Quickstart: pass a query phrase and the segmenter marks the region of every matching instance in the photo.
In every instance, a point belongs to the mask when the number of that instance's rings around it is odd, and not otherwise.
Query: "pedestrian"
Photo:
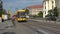
[[[16,26],[15,22],[15,18],[17,17],[14,16],[16,15],[12,16],[12,21],[14,28]]]
[[[0,15],[0,22],[2,22],[2,19]]]

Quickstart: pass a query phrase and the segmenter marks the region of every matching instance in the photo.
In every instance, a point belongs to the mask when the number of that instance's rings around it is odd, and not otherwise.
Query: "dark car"
[[[45,19],[49,20],[56,21],[56,17],[54,16],[50,16]]]

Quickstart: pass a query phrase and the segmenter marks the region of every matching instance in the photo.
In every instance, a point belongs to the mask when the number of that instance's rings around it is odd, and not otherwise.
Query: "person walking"
[[[2,19],[0,15],[0,22],[2,22]]]
[[[16,16],[14,16],[16,15],[12,16],[12,21],[14,28],[16,26],[15,22]]]

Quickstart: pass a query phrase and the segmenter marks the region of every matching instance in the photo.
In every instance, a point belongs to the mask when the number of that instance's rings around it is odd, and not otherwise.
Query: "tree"
[[[58,13],[57,8],[56,6],[54,9],[54,16],[58,17]]]
[[[48,15],[47,16],[52,16],[52,14],[55,14],[53,16],[58,17],[58,11],[57,11],[57,7],[54,8],[54,10],[52,11],[52,9],[48,11]],[[54,12],[53,11],[54,11]],[[53,12],[53,13],[52,12]]]
[[[0,9],[0,16],[2,16],[2,9]]]
[[[3,3],[2,0],[0,0],[0,16],[2,16],[2,12],[3,8],[2,3]]]
[[[38,14],[39,17],[43,17],[43,12],[41,10]]]
[[[8,14],[5,12],[7,11],[3,9],[2,12],[2,14]]]
[[[49,14],[45,16],[48,17],[52,15],[51,12],[52,14],[52,10],[49,10],[48,13]]]
[[[26,7],[26,11],[25,9],[27,16],[29,13],[29,11]]]

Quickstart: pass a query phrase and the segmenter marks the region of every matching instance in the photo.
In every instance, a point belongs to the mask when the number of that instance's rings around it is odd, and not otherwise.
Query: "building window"
[[[49,0],[48,2],[48,11],[49,9]]]
[[[52,5],[54,3],[52,0]]]
[[[45,13],[46,15],[46,10]]]
[[[54,1],[52,1],[52,10],[54,7],[54,3],[53,5]]]
[[[53,6],[52,4],[52,8],[53,10]]]
[[[46,10],[46,5],[45,8]]]

